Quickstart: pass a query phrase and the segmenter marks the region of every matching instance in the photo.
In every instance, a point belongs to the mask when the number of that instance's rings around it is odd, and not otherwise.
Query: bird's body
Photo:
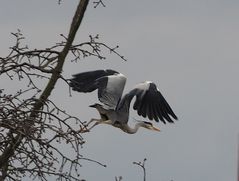
[[[96,119],[92,119],[91,122],[94,121],[96,121],[96,124],[94,126],[98,124],[102,124],[102,123],[111,125],[122,130],[123,131],[129,134],[133,134],[136,133],[139,128],[141,124],[141,122],[136,123],[135,127],[131,128],[132,127],[129,127],[127,123],[122,123],[118,121],[117,121],[119,117],[120,119],[124,118],[124,120],[128,120],[128,118],[124,113],[118,112],[114,110],[109,110],[104,108],[102,105],[98,104],[95,104],[90,106],[91,107],[93,107],[97,109],[101,117],[101,119],[100,120]],[[128,122],[126,121],[125,121],[123,122]]]
[[[134,129],[128,126],[130,104],[134,96],[136,99],[133,107],[137,112],[140,116],[147,117],[151,120],[155,120],[158,123],[160,119],[164,123],[168,122],[173,123],[173,119],[177,119],[177,117],[156,86],[153,82],[149,81],[144,82],[137,85],[130,91],[122,97],[122,95],[126,81],[126,77],[124,75],[113,70],[95,70],[97,71],[84,72],[73,76],[74,78],[70,80],[70,85],[75,91],[82,92],[91,92],[98,89],[98,97],[100,101],[104,105],[96,104],[89,106],[97,109],[102,119],[93,119],[88,123],[96,122],[92,127],[99,124],[109,124],[122,130],[127,133],[132,134],[138,131],[139,127],[143,127],[148,129],[155,130],[159,131],[159,129],[154,127],[150,122],[141,121],[135,124]]]

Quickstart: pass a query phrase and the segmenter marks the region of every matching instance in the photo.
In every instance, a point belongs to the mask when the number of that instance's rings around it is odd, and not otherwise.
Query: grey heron
[[[100,115],[101,119],[91,119],[89,123],[96,122],[90,129],[99,124],[108,124],[113,126],[119,128],[125,132],[131,134],[136,133],[140,127],[143,127],[152,130],[159,131],[159,128],[154,127],[151,122],[142,121],[138,121],[132,129],[128,124],[130,104],[133,98],[136,97],[133,107],[134,110],[137,110],[138,115],[143,116],[144,118],[148,117],[149,120],[154,120],[157,122],[162,121],[165,125],[167,121],[168,123],[174,123],[173,119],[177,120],[177,117],[159,90],[154,83],[150,81],[146,81],[138,84],[130,91],[123,96],[122,95],[126,81],[126,77],[122,74],[114,70],[109,69],[105,70],[98,70],[85,72],[73,75],[73,77],[70,81],[70,85],[74,91],[86,93],[94,91],[98,89],[98,99],[103,105],[97,103],[89,106],[97,109]]]

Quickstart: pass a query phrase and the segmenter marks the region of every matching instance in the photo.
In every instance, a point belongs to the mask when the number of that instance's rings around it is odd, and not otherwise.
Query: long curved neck
[[[133,134],[137,132],[140,127],[145,127],[142,125],[145,125],[141,122],[139,122],[135,124],[134,127],[128,127],[130,126],[126,124],[122,130],[127,133],[129,134]]]

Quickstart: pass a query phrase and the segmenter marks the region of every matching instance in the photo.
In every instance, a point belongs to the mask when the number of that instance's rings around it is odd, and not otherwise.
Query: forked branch
[[[146,172],[145,163],[147,159],[145,157],[144,160],[141,162],[133,162],[133,164],[140,166],[143,170],[143,181],[146,181]]]

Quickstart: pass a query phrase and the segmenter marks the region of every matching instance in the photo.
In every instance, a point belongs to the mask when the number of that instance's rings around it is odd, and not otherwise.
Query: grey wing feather
[[[98,93],[99,100],[110,108],[113,109],[115,109],[116,108],[118,103],[121,98],[126,81],[126,77],[124,75],[120,74],[116,74],[112,75],[98,79],[99,86]]]
[[[107,69],[109,70],[100,70],[85,72],[74,75],[72,79],[70,79],[70,85],[74,91],[83,92],[91,92],[97,89],[98,89],[98,97],[101,102],[109,107],[109,108],[114,109],[118,103],[122,95],[122,94],[126,80],[125,76],[113,70]]]
[[[163,123],[169,122],[172,123],[174,122],[172,118],[176,119],[177,121],[177,117],[163,96],[159,91],[156,86],[153,82],[145,82],[137,85],[136,87],[123,97],[122,101],[121,101],[118,109],[129,109],[129,106],[131,101],[134,96],[136,96],[136,99],[133,106],[133,109],[137,110],[138,115],[145,117],[147,117],[151,120],[155,120],[157,123],[160,119]]]

